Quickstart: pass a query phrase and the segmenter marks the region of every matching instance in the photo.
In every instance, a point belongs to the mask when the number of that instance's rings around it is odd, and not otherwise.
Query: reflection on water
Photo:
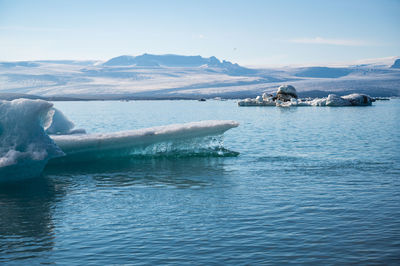
[[[135,188],[140,189],[144,187],[155,188],[197,189],[216,185],[225,186],[229,185],[229,181],[224,179],[224,158],[212,157],[190,157],[177,160],[173,158],[146,158],[103,160],[90,163],[59,165],[51,165],[46,168],[42,176],[36,179],[19,183],[4,185],[0,186],[0,262],[21,261],[25,263],[33,262],[48,263],[56,262],[58,257],[71,257],[69,250],[56,248],[57,244],[56,238],[68,239],[79,249],[80,245],[85,248],[85,243],[78,244],[82,236],[78,237],[74,235],[88,226],[87,222],[93,218],[90,213],[91,208],[102,208],[100,201],[98,206],[79,200],[90,195],[96,195],[101,197],[101,194],[111,192],[120,193],[127,189]],[[70,218],[80,230],[76,231],[69,227],[62,229],[64,223],[69,223]],[[97,219],[97,223],[101,223],[101,219]]]
[[[54,225],[52,219],[54,209],[54,205],[58,197],[63,194],[62,190],[59,190],[52,180],[42,177],[36,179],[12,184],[2,184],[0,187],[0,212],[1,216],[0,223],[0,255],[0,262],[6,260],[8,256],[18,260],[27,257],[34,257],[53,248],[54,231]],[[31,250],[27,254],[25,250]]]
[[[49,165],[45,170],[44,174],[50,176],[54,175],[58,176],[73,177],[74,180],[91,178],[95,181],[97,186],[129,186],[133,185],[156,186],[169,186],[183,188],[201,187],[209,185],[216,181],[216,177],[221,177],[224,171],[223,164],[223,158],[213,157],[190,157],[188,158],[179,158],[179,161],[175,158],[126,158],[103,160],[87,163],[60,165]]]

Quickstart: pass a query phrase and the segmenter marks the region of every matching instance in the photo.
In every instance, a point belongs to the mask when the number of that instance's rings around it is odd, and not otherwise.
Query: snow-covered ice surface
[[[370,61],[361,64],[336,67],[317,66],[303,67],[286,67],[262,69],[250,69],[225,61],[221,61],[214,57],[204,58],[199,56],[155,55],[145,54],[141,56],[122,56],[114,58],[106,62],[94,61],[60,61],[0,62],[0,94],[21,93],[30,94],[48,97],[63,96],[82,98],[106,99],[125,98],[139,99],[216,97],[235,98],[254,97],[263,93],[275,92],[276,88],[283,84],[290,84],[296,87],[299,97],[325,97],[330,93],[344,95],[355,92],[363,93],[372,96],[400,96],[400,70],[394,63],[396,58],[392,58],[390,63],[383,64]]]
[[[305,100],[291,99],[291,101],[285,102],[277,101],[276,106],[284,107],[297,106],[328,106],[332,107],[355,106],[368,106],[372,104],[372,98],[366,95],[354,93],[355,94],[346,95],[341,97],[337,95],[333,94],[329,94],[328,97],[311,99],[312,100]]]
[[[106,157],[119,157],[132,154],[141,149],[145,148],[154,143],[161,143],[169,145],[175,141],[180,141],[190,139],[195,139],[210,136],[217,136],[232,128],[237,127],[238,123],[231,121],[209,120],[211,121],[204,121],[181,124],[176,124],[136,130],[124,131],[112,133],[87,134],[79,135],[55,135],[51,137],[59,147],[66,153],[65,157],[61,158],[61,161],[83,161],[103,158]]]
[[[293,86],[289,85],[283,85],[285,86],[280,86],[277,91],[277,94],[287,94],[292,96],[293,97],[297,98],[297,93],[296,89]]]
[[[284,85],[279,87],[275,95],[264,93],[261,97],[260,95],[255,98],[247,98],[243,100],[238,101],[238,106],[276,106],[280,107],[301,106],[329,106],[333,107],[348,106],[368,106],[373,104],[371,103],[375,100],[369,96],[364,94],[355,93],[347,95],[341,96],[334,94],[330,94],[326,97],[318,98],[310,99],[312,98],[302,99],[298,99],[297,92],[293,86],[289,85]]]
[[[52,103],[41,100],[18,99],[11,101],[0,101],[0,182],[20,180],[34,177],[39,175],[49,160],[59,157],[63,158],[60,162],[85,161],[102,158],[130,156],[138,148],[145,148],[155,144],[162,143],[170,145],[180,141],[194,140],[202,142],[202,138],[213,137],[217,138],[226,131],[239,125],[233,121],[222,121],[218,120],[194,122],[183,124],[177,124],[151,128],[102,134],[84,134],[84,130],[74,130],[74,124],[65,117],[62,112],[54,108]],[[217,143],[221,152],[223,152],[222,143]],[[190,150],[195,148],[186,145],[185,149]],[[58,135],[47,135],[54,133]]]

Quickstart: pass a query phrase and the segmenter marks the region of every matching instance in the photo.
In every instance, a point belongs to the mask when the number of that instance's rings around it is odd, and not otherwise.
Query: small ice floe
[[[390,99],[391,98],[379,97],[374,97],[374,99],[373,97],[374,101],[389,101]]]
[[[340,97],[342,98],[349,101],[353,106],[367,106],[371,105],[374,100],[370,97],[367,95],[359,94],[356,93],[352,94]]]
[[[330,106],[334,107],[345,106],[367,106],[371,105],[374,99],[367,95],[355,93],[349,95],[343,96],[339,96],[335,94],[329,94],[328,97],[311,99],[299,99],[296,89],[290,85],[285,85],[279,87],[275,96],[265,93],[261,96],[257,96],[256,98],[248,98],[244,100],[239,101],[238,104],[240,106],[276,106],[280,107],[303,106]]]

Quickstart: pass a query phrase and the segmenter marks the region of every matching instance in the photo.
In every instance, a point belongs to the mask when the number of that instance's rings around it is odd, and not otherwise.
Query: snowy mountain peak
[[[162,55],[156,55],[146,53],[138,56],[133,56],[125,55],[116,57],[109,60],[102,65],[107,66],[155,66],[178,67],[198,67],[203,65],[214,66],[223,66],[220,60],[213,56],[209,58],[205,58],[200,56],[187,56],[170,54]]]

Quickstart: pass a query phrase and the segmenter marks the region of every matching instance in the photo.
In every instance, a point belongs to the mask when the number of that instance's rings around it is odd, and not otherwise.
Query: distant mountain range
[[[144,54],[139,56],[133,56],[125,55],[116,57],[109,60],[103,63],[104,66],[151,66],[182,67],[198,67],[203,65],[220,67],[224,65],[225,62],[231,64],[231,63],[225,61],[223,63],[215,57],[206,58],[199,56],[185,56],[169,54],[165,55],[160,55]]]
[[[389,65],[371,61],[367,63],[338,67],[317,66],[297,67],[263,68],[257,69],[244,67],[215,57],[187,56],[167,54],[161,55],[144,54],[137,56],[122,55],[103,62],[99,61],[49,60],[9,62],[0,62],[0,98],[31,97],[49,97],[53,99],[169,99],[193,99],[201,97],[213,97],[236,98],[251,97],[266,92],[274,92],[277,87],[282,84],[290,84],[296,87],[301,97],[325,96],[329,93],[345,94],[356,91],[369,94],[373,96],[400,96],[400,59],[394,57]]]
[[[233,75],[249,74],[256,73],[255,70],[246,68],[238,65],[239,64],[232,64],[231,62],[223,60],[222,62],[214,56],[207,58],[199,56],[186,56],[170,54],[164,55],[160,55],[144,54],[137,56],[132,56],[126,55],[115,57],[107,61],[102,64],[104,66],[110,66],[153,67],[202,67],[217,68],[224,69],[226,73]]]

